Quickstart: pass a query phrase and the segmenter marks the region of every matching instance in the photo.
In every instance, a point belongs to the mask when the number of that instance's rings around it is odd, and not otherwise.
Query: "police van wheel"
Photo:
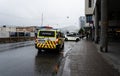
[[[62,46],[62,49],[64,49],[64,43]]]
[[[60,50],[60,46],[56,46],[58,47],[56,49],[59,53],[61,49]]]
[[[60,50],[60,48],[55,49],[59,52]]]
[[[35,47],[37,50],[37,45],[35,43]]]
[[[38,49],[38,53],[41,53],[42,52],[41,49]]]

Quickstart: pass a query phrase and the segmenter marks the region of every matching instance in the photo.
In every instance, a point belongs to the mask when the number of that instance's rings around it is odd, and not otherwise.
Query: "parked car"
[[[65,41],[70,41],[68,40],[73,41],[79,41],[80,39],[79,35],[76,33],[72,33],[74,34],[66,34],[65,37]]]

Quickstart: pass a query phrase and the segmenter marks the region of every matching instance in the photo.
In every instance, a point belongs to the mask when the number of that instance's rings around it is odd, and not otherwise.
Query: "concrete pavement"
[[[114,69],[116,68],[110,63],[108,62],[110,61],[106,60],[106,57],[99,53],[97,48],[93,42],[85,40],[82,40],[78,42],[77,45],[74,46],[68,55],[65,60],[64,68],[63,69],[62,76],[120,76],[119,71],[118,73],[118,69]]]
[[[114,41],[110,41],[108,45],[108,52],[107,53],[101,52],[98,50],[99,53],[105,58],[108,62],[109,63],[114,66],[114,67],[116,70],[117,68],[120,73],[120,42],[114,42],[116,41],[112,42]],[[99,50],[100,47],[98,44],[97,47]],[[95,45],[96,45],[96,44],[95,43]]]

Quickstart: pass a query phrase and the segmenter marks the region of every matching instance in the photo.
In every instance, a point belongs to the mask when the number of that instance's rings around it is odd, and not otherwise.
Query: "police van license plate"
[[[39,42],[43,43],[46,41],[43,40]]]
[[[39,40],[40,43],[44,43],[46,41],[44,40]]]

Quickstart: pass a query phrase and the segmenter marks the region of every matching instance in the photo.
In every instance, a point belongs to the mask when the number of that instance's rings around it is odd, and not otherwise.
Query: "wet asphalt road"
[[[66,57],[68,52],[72,49],[73,46],[75,46],[76,42],[65,42],[65,46],[63,50],[59,53],[49,52],[38,53],[38,51],[39,50],[35,49],[34,45],[16,47],[17,48],[7,49],[3,51],[0,51],[0,76],[56,76],[58,72],[60,65],[61,67],[62,59]],[[7,48],[8,48],[13,46],[9,45],[11,46],[7,46]],[[15,47],[16,46],[18,45],[14,45],[14,46]],[[4,48],[3,46],[2,48]]]

